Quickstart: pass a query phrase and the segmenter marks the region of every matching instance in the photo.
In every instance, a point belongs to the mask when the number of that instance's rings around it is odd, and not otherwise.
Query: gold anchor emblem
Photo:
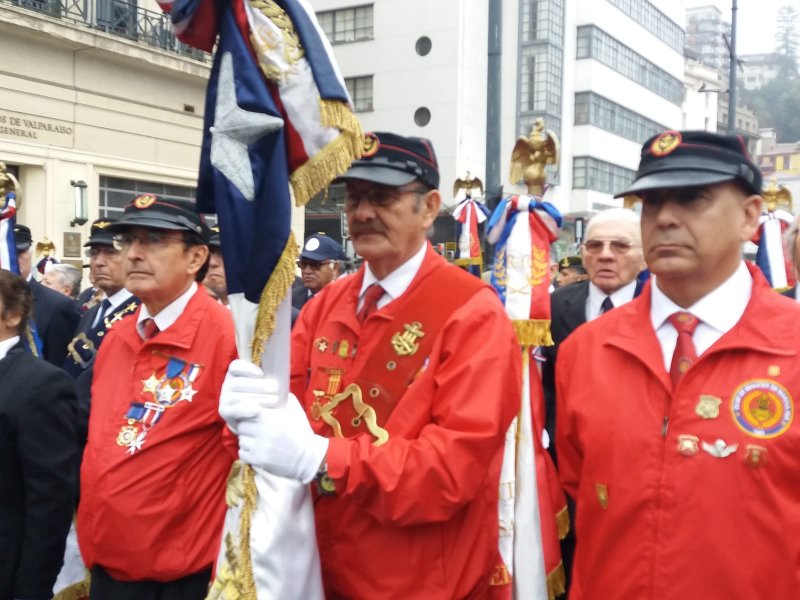
[[[417,338],[424,337],[425,333],[422,330],[422,326],[420,322],[414,322],[404,325],[404,331],[394,334],[391,341],[394,351],[400,356],[413,356],[419,348],[419,344],[417,342]]]

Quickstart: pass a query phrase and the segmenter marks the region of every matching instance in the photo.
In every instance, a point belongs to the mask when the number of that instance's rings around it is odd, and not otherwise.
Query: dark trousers
[[[113,578],[101,567],[96,565],[91,570],[90,600],[204,600],[207,596],[211,575],[211,568],[170,582],[142,581],[120,581]]]

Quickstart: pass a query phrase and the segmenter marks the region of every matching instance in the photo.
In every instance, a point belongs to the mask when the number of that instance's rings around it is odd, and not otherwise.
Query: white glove
[[[328,447],[328,439],[314,433],[297,398],[292,394],[282,403],[277,393],[277,382],[269,378],[265,378],[261,369],[244,361],[237,360],[231,363],[225,381],[220,401],[220,414],[239,437],[239,457],[252,466],[262,468],[277,475],[298,480],[306,484],[313,480],[324,460]]]

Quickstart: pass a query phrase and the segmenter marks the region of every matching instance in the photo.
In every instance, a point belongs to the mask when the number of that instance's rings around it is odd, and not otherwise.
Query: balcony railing
[[[168,15],[140,8],[135,2],[127,2],[123,0],[0,0],[0,5],[7,3],[98,30],[203,62],[210,58],[206,52],[190,47],[176,39]]]

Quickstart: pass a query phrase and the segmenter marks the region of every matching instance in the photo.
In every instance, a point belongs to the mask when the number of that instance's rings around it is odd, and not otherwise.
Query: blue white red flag
[[[777,288],[783,288],[787,286],[792,278],[792,267],[784,251],[782,236],[784,231],[793,222],[794,216],[786,210],[779,209],[772,211],[768,211],[761,215],[758,236],[756,240],[758,247],[755,261],[772,287]]]
[[[483,259],[478,226],[486,221],[491,213],[484,203],[468,195],[458,203],[453,211],[453,216],[457,223],[457,231],[458,249],[454,263],[467,269],[475,275],[480,276],[483,269]]]
[[[362,153],[363,137],[329,44],[305,0],[177,0],[160,4],[170,15],[179,40],[209,52],[217,44],[206,97],[205,126],[198,183],[198,209],[218,215],[230,302],[237,331],[240,357],[249,357],[279,381],[282,393],[288,393],[290,330],[290,288],[294,279],[297,245],[291,232],[292,199],[300,206],[324,188]],[[227,598],[225,588],[255,589],[259,598],[322,598],[310,494],[306,486],[247,467],[241,470],[244,495],[228,512],[215,582],[208,598]]]

